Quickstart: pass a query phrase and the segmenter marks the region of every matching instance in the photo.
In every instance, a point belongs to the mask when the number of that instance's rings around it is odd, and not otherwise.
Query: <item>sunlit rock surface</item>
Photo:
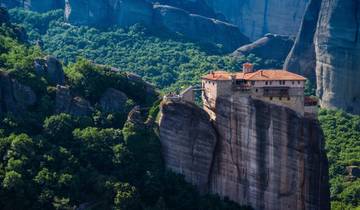
[[[241,100],[234,100],[230,97],[217,99],[216,118],[210,125],[209,120],[200,108],[181,102],[163,102],[160,123],[160,136],[163,147],[164,158],[168,167],[176,172],[184,174],[186,178],[201,189],[208,189],[208,192],[215,193],[228,198],[242,205],[249,205],[256,209],[329,209],[328,165],[324,148],[324,140],[321,128],[316,120],[302,117],[292,110],[245,97]],[[213,147],[215,141],[217,146]]]

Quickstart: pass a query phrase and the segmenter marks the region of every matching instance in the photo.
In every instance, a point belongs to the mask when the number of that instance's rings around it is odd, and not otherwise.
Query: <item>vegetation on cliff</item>
[[[325,135],[326,143],[326,148],[330,165],[329,170],[331,189],[332,209],[349,209],[360,208],[360,181],[359,177],[351,177],[346,167],[353,166],[360,168],[360,115],[351,115],[342,111],[322,110],[319,115],[319,119],[321,123]]]
[[[33,91],[36,96],[36,103],[17,112],[10,112],[3,108],[9,106],[6,102],[8,96],[3,94],[7,91],[13,91],[4,82],[0,84],[0,209],[74,209],[78,208],[89,209],[174,210],[223,209],[232,210],[243,209],[231,201],[223,201],[216,196],[208,195],[202,197],[192,185],[185,182],[183,178],[165,170],[160,149],[160,143],[151,124],[144,124],[142,119],[147,119],[147,112],[139,113],[141,121],[126,120],[129,109],[137,105],[145,108],[154,102],[155,105],[150,114],[156,117],[157,94],[146,89],[143,82],[128,79],[125,72],[114,71],[107,67],[96,65],[86,60],[81,59],[65,68],[65,85],[70,87],[71,94],[88,101],[93,108],[90,115],[77,116],[66,113],[55,113],[57,89],[44,74],[37,72],[34,64],[36,60],[44,56],[38,47],[24,43],[16,27],[8,22],[0,22],[0,81],[10,77],[12,81],[16,81],[20,83],[8,83],[29,87],[28,91]],[[125,93],[129,100],[126,106],[117,112],[105,112],[99,105],[99,97],[107,88],[113,88]],[[0,17],[7,17],[5,11],[0,10]]]

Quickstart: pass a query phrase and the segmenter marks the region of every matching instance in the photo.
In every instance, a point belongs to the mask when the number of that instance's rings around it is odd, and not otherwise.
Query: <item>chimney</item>
[[[253,71],[253,64],[249,63],[244,63],[243,66],[243,73],[252,73]]]

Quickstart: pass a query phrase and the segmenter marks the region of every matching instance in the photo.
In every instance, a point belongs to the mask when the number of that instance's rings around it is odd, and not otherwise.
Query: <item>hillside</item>
[[[144,125],[149,115],[156,116],[159,106],[154,106],[151,113],[143,112],[133,116],[141,121],[139,128],[128,117],[128,113],[137,105],[148,108],[156,101],[158,94],[150,85],[129,72],[136,73],[159,89],[159,92],[173,92],[193,84],[198,84],[201,75],[214,69],[239,70],[245,61],[253,62],[257,68],[280,67],[282,63],[256,57],[252,55],[235,57],[225,55],[222,47],[201,43],[163,31],[152,30],[140,24],[133,25],[127,28],[113,27],[102,29],[85,26],[74,26],[64,22],[62,10],[36,12],[13,9],[10,12],[11,20],[17,25],[11,25],[7,16],[0,16],[0,20],[5,20],[1,27],[0,52],[0,81],[10,82],[17,92],[10,92],[15,98],[11,98],[9,105],[1,101],[0,112],[0,157],[9,157],[0,163],[0,179],[7,182],[2,182],[3,191],[0,190],[0,197],[12,205],[20,205],[19,199],[26,201],[23,206],[16,206],[20,209],[73,207],[82,204],[96,208],[115,207],[126,195],[130,202],[140,203],[142,209],[240,209],[236,204],[227,201],[223,202],[215,196],[200,196],[193,186],[186,184],[183,178],[165,171],[162,157],[158,157],[160,143],[152,126]],[[350,175],[350,167],[359,170],[360,164],[360,135],[359,116],[339,111],[321,110],[319,118],[326,142],[326,150],[329,160],[332,209],[359,209],[360,185],[358,175]],[[310,67],[308,72],[314,83],[316,58],[313,39],[316,31],[316,22],[313,17],[319,15],[320,4],[316,1],[310,1],[316,3],[308,12],[295,45],[296,53],[313,56],[315,58],[301,58],[301,65]],[[47,70],[48,64],[55,62],[55,66],[63,62],[64,79],[57,79],[70,89],[56,88],[52,75],[45,73],[37,74],[36,70]],[[98,164],[97,160],[90,155],[94,148],[107,148],[98,154],[104,162],[109,162],[110,173],[106,173]],[[160,0],[184,8],[194,8],[193,3],[205,1],[182,1],[182,5],[176,0]],[[122,108],[114,112],[105,111],[114,95],[124,99],[114,106]],[[69,102],[64,107],[65,115],[56,111],[56,94],[61,101],[65,95]],[[234,11],[228,6],[219,4],[223,1],[207,0],[217,11]],[[30,152],[22,150],[16,153],[16,141],[26,142],[25,148],[34,148]],[[341,93],[341,97],[349,96],[358,90],[357,86]],[[355,85],[344,80],[335,86],[341,87]],[[6,112],[6,107],[17,108],[11,112],[23,114],[18,116]],[[208,8],[204,13],[210,16],[219,14]],[[307,95],[315,95],[312,87],[306,90]],[[345,63],[344,56],[337,55],[340,61],[336,64]],[[100,139],[106,141],[96,145],[91,143]],[[7,86],[0,83],[0,89],[5,91]],[[49,130],[60,131],[56,134],[49,134]],[[34,60],[41,67],[34,69]],[[61,137],[65,130],[70,136]],[[148,162],[147,157],[154,158],[154,162]],[[90,191],[88,195],[82,195],[82,191]],[[90,171],[96,171],[90,176],[85,175]],[[58,60],[54,60],[46,54],[55,56]],[[28,193],[31,189],[36,189],[34,194]],[[237,15],[230,12],[228,18]],[[357,103],[356,98],[352,98],[352,103]],[[69,146],[68,141],[77,143]],[[147,98],[149,91],[153,97]],[[131,164],[140,160],[141,164]],[[12,78],[19,82],[11,83]],[[105,94],[104,101],[102,106],[101,100]],[[139,184],[138,179],[146,180]],[[341,79],[346,77],[339,76],[335,79]],[[297,13],[295,22],[299,22]],[[347,68],[357,72],[356,68]],[[345,76],[350,77],[350,70]],[[76,186],[76,191],[69,186]],[[25,91],[28,95],[19,94]],[[298,0],[303,4],[306,0]],[[357,60],[355,55],[351,61]],[[351,77],[352,81],[358,77]],[[251,31],[251,25],[247,30]],[[235,20],[241,22],[240,18]]]
[[[235,58],[221,54],[221,49],[210,45],[201,45],[182,38],[174,36],[163,31],[154,32],[147,29],[140,25],[136,25],[126,29],[116,27],[105,30],[101,30],[84,26],[73,26],[64,22],[61,10],[53,11],[43,14],[17,9],[12,9],[10,14],[13,21],[24,26],[28,32],[30,41],[35,44],[37,43],[45,52],[53,55],[67,63],[74,62],[77,57],[83,57],[92,60],[97,63],[110,65],[125,71],[133,72],[143,77],[145,80],[166,91],[172,91],[183,88],[190,84],[197,84],[201,75],[211,70],[216,69],[239,70],[244,62],[248,61],[253,63],[258,67],[267,67],[282,66],[280,64],[258,58],[253,55],[239,57]]]
[[[186,183],[183,177],[174,174],[165,170],[160,150],[160,143],[155,132],[151,115],[156,115],[158,94],[151,86],[134,75],[124,72],[120,72],[108,67],[98,65],[80,58],[75,64],[64,66],[54,58],[46,55],[37,47],[27,43],[22,29],[11,24],[5,11],[0,9],[0,48],[0,178],[0,205],[3,210],[32,209],[82,209],[163,210],[232,209],[245,209],[232,202],[224,201],[213,195],[202,195],[191,185]]]

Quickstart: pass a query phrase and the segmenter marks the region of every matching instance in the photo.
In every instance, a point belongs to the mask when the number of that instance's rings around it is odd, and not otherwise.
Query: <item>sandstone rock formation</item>
[[[185,177],[187,181],[199,187],[200,191],[205,192],[209,189],[209,185],[210,172],[214,156],[213,155],[217,141],[217,134],[210,121],[210,119],[206,112],[195,105],[185,102],[176,103],[171,101],[165,101],[162,105],[160,124],[160,138],[163,150],[163,156],[166,163],[167,167],[178,173],[187,175]]]
[[[171,32],[182,35],[193,40],[207,43],[218,44],[222,44],[226,50],[231,51],[235,49],[239,46],[248,42],[248,39],[240,33],[239,28],[234,25],[210,18],[204,16],[192,14],[185,10],[171,6],[155,4],[155,5],[144,0],[114,0],[116,1],[104,0],[98,1],[92,0],[88,1],[78,0],[66,0],[65,13],[66,20],[73,24],[83,25],[102,26],[117,25],[123,27],[128,27],[137,23],[142,24],[150,28],[164,28]]]
[[[263,36],[267,33],[272,33],[286,35],[295,35],[298,31],[306,6],[309,0],[236,0],[205,0],[212,9],[220,16],[224,16],[226,20],[240,27],[242,33],[243,33],[252,40],[255,40]]]
[[[228,197],[232,200],[242,205],[249,205],[256,209],[319,209],[323,210],[330,209],[329,204],[328,165],[324,148],[324,140],[320,126],[316,120],[302,117],[292,110],[249,98],[236,99],[231,97],[224,97],[217,100],[216,117],[211,126],[209,118],[201,109],[190,104],[167,101],[163,102],[160,124],[160,134],[165,162],[168,167],[176,172],[184,174],[187,180],[198,186],[201,190],[209,189],[205,192],[217,193],[222,197]]]
[[[65,81],[65,76],[62,65],[60,61],[54,57],[50,56],[47,56],[43,59],[35,59],[34,64],[35,70],[38,75],[42,75],[46,76],[46,77],[50,83],[50,84],[57,85],[63,85]]]
[[[248,38],[240,33],[239,28],[234,25],[221,21],[194,14],[191,14],[184,10],[177,8],[165,5],[155,5],[154,8],[156,12],[155,21],[158,24],[160,24],[170,31],[174,33],[178,33],[188,38],[195,40],[199,40],[202,42],[207,43],[222,44],[226,51],[231,51],[244,44],[248,42]]]
[[[343,1],[337,0],[333,1],[327,0],[317,1],[319,0],[313,0],[309,6],[307,14],[304,19],[302,29],[298,35],[297,41],[291,53],[285,66],[288,70],[302,73],[314,80],[316,74],[317,94],[321,99],[320,103],[323,108],[339,108],[352,113],[360,114],[360,83],[357,81],[360,76],[360,67],[359,62],[360,54],[359,33],[360,10],[358,10],[360,1],[356,0]],[[298,72],[300,68],[305,70],[302,72]],[[319,8],[321,2],[321,7]]]
[[[314,42],[317,60],[316,61],[317,94],[321,99],[320,103],[323,107],[332,108],[341,108],[352,113],[360,114],[360,82],[358,81],[360,77],[360,36],[359,32],[360,28],[360,0],[352,0],[345,1],[337,0],[333,1],[327,0],[323,0],[319,16],[319,20]]]
[[[13,79],[6,73],[0,72],[0,113],[11,112],[16,115],[21,114],[25,112],[27,108],[35,104],[37,99],[35,92],[28,86],[24,85]]]
[[[153,13],[152,9],[152,5],[141,0],[117,0],[113,1],[107,0],[65,0],[65,18],[71,23],[79,25],[106,26],[114,25],[115,24],[123,27],[127,27],[139,23],[146,25],[151,25]]]
[[[309,79],[312,83],[316,83],[316,76],[315,72],[316,60],[314,41],[314,35],[316,30],[320,8],[321,6],[321,0],[311,0],[306,10],[301,26],[300,30],[293,46],[285,62],[284,67],[285,70],[288,70],[298,74],[303,75]]]
[[[125,108],[128,97],[122,92],[118,90],[111,88],[107,89],[100,99],[100,106],[103,112],[123,112]]]
[[[289,53],[293,45],[294,41],[290,37],[286,36],[276,35],[272,34],[268,34],[262,38],[250,44],[242,46],[232,53],[233,56],[237,57],[242,56],[246,56],[250,54],[253,54],[265,60],[267,59],[280,61],[284,61]]]
[[[70,114],[76,116],[89,116],[93,111],[93,109],[88,101],[78,96],[74,97],[71,94],[69,87],[57,85],[56,89],[55,114],[64,113]]]

